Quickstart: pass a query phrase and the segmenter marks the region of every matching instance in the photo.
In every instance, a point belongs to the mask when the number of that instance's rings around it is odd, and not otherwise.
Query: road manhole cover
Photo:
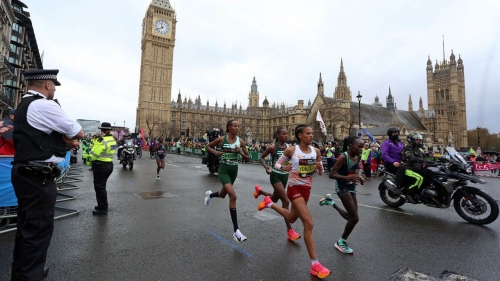
[[[152,199],[162,198],[167,197],[178,197],[178,195],[170,194],[166,192],[162,191],[151,191],[147,192],[143,192],[137,193],[135,195],[142,198],[147,200]]]
[[[246,213],[246,215],[257,219],[262,221],[266,221],[271,220],[276,218],[280,218],[278,216],[267,212],[262,212],[262,211],[260,212],[250,213]]]

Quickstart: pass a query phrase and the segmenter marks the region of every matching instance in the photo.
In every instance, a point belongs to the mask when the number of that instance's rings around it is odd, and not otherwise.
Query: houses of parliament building
[[[399,126],[402,136],[414,131],[421,133],[426,143],[442,146],[467,147],[467,142],[464,67],[460,55],[457,61],[453,51],[448,61],[444,56],[442,61],[435,64],[428,58],[426,67],[428,108],[426,110],[420,97],[418,108],[413,108],[412,96],[408,96],[408,110],[398,110],[395,102],[395,98],[389,86],[385,106],[379,102],[378,95],[372,104],[359,104],[353,98],[341,58],[339,75],[333,96],[325,95],[321,73],[317,85],[317,93],[310,98],[306,104],[304,100],[298,100],[294,106],[287,106],[283,103],[270,104],[266,97],[261,101],[257,81],[254,76],[251,82],[247,107],[243,108],[241,104],[220,104],[216,101],[213,105],[197,96],[194,100],[178,93],[175,99],[171,95],[172,86],[173,52],[175,46],[176,24],[176,14],[168,0],[152,0],[143,21],[143,31],[141,45],[142,49],[139,94],[136,119],[136,125],[143,129],[146,135],[173,137],[185,136],[194,138],[203,136],[208,129],[215,128],[225,129],[226,122],[233,119],[240,122],[240,136],[248,142],[271,142],[276,129],[282,127],[288,129],[290,139],[294,140],[293,131],[298,124],[309,124],[314,128],[316,140],[340,139],[350,134],[360,134],[358,123],[379,141],[385,139],[388,126]],[[318,110],[321,114],[327,128],[326,137],[321,133],[316,117]]]

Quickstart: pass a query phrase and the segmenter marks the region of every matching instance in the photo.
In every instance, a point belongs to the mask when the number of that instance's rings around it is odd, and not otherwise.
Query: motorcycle
[[[447,147],[446,149],[448,156],[440,159],[440,162],[425,162],[421,171],[419,171],[423,178],[423,182],[418,193],[414,195],[415,199],[426,206],[441,208],[449,208],[453,199],[453,206],[455,210],[461,218],[471,223],[481,225],[492,223],[498,218],[499,212],[499,207],[496,201],[490,196],[478,188],[468,185],[469,182],[477,184],[485,184],[486,182],[473,174],[471,168],[460,154],[453,147]],[[382,181],[378,188],[380,197],[384,203],[391,207],[399,207],[406,203],[406,198],[404,194],[400,195],[396,192],[395,175],[385,170],[379,170],[379,173],[382,177]],[[405,187],[409,185],[405,178],[403,185],[403,194],[407,189]]]
[[[220,157],[214,154],[207,151],[207,156],[203,157],[202,160],[202,164],[206,164],[211,175],[219,171],[218,170],[220,162]],[[218,146],[214,148],[216,151],[220,151],[221,150],[219,146]]]
[[[126,140],[124,146],[120,146],[119,148],[123,148],[122,153],[121,160],[120,162],[123,166],[123,168],[129,167],[129,171],[133,169],[134,161],[136,158],[136,150],[138,146],[134,144],[133,140]]]

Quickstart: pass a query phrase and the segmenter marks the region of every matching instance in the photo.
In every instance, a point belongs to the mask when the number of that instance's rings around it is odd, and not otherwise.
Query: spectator
[[[0,155],[14,155],[15,151],[13,139],[12,131],[14,124],[14,115],[16,110],[15,109],[11,109],[8,115],[1,119],[2,123],[0,126],[1,130],[0,134]]]

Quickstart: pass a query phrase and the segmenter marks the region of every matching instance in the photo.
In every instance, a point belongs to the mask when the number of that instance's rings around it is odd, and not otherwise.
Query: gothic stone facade
[[[398,110],[390,86],[385,108],[378,100],[378,96],[373,104],[359,104],[353,100],[342,61],[333,97],[327,97],[324,92],[324,85],[320,74],[316,96],[312,103],[304,104],[304,100],[299,100],[295,106],[287,106],[283,103],[270,105],[266,96],[260,104],[260,95],[255,77],[253,79],[248,96],[248,105],[246,109],[236,103],[219,105],[217,101],[212,107],[208,100],[203,104],[199,96],[193,100],[178,93],[176,101],[171,98],[173,59],[173,50],[175,45],[176,19],[175,13],[168,1],[152,0],[143,22],[142,53],[139,96],[136,125],[144,129],[146,135],[174,137],[184,136],[191,137],[202,137],[207,130],[214,128],[224,129],[228,120],[236,120],[240,122],[240,135],[248,142],[271,142],[276,129],[282,127],[288,129],[290,139],[294,140],[293,131],[298,124],[310,124],[315,130],[315,138],[324,141],[341,138],[345,136],[360,133],[358,125],[362,120],[363,127],[379,141],[385,140],[385,132],[389,126],[398,126],[404,136],[413,131],[421,133],[427,143],[462,147],[467,145],[463,64],[460,57],[456,63],[453,52],[448,63],[444,58],[441,64],[436,63],[435,72],[429,59],[427,65],[427,79],[428,109],[424,110],[421,97],[418,111],[414,111],[410,95],[408,111]],[[327,130],[327,136],[322,135],[315,117],[319,110],[323,117]],[[359,117],[359,106],[361,110],[361,121]]]

